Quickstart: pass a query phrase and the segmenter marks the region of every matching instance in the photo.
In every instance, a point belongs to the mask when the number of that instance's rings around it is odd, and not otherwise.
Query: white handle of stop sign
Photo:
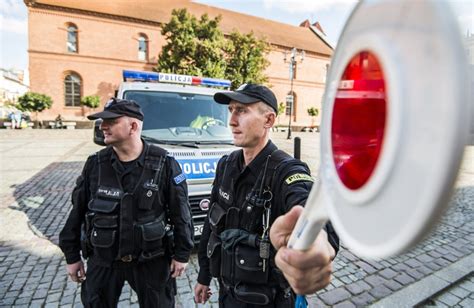
[[[321,230],[329,219],[325,203],[328,202],[323,191],[322,192],[321,182],[317,179],[309,195],[306,204],[307,205],[304,209],[289,239],[288,246],[290,248],[301,250],[305,250],[309,248],[315,240]]]

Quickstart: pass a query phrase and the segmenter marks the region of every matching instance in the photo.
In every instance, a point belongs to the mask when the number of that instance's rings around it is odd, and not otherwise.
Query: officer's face
[[[243,104],[232,100],[229,105],[229,111],[231,114],[229,123],[233,134],[233,140],[235,145],[240,147],[249,148],[255,147],[265,140],[266,128],[265,130],[266,116],[259,108],[257,103],[251,104]]]
[[[112,145],[120,143],[126,140],[130,137],[130,121],[128,121],[127,117],[121,117],[113,119],[104,119],[99,128],[104,132],[104,142],[108,145],[112,144]]]

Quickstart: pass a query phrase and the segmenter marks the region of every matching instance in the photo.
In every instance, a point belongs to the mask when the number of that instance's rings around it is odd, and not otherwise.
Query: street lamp
[[[289,118],[288,129],[288,134],[287,139],[291,139],[291,119],[293,111],[294,96],[293,93],[293,84],[294,74],[298,60],[297,59],[299,55],[300,59],[300,63],[304,61],[305,51],[303,50],[299,51],[295,48],[292,48],[292,49],[289,55],[289,59],[287,59],[288,55],[286,51],[284,53],[284,63],[289,63],[289,67],[290,89],[290,93],[291,94],[286,97],[287,102],[290,106]]]

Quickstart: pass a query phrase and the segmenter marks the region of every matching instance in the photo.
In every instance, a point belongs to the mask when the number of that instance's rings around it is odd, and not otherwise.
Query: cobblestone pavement
[[[92,131],[87,130],[65,131],[50,130],[0,131],[0,285],[0,306],[63,307],[80,306],[80,287],[67,279],[65,272],[65,261],[57,245],[59,232],[63,225],[70,207],[70,195],[75,179],[79,174],[86,157],[99,148],[91,142]],[[308,298],[311,307],[321,306],[352,307],[384,303],[408,290],[415,290],[415,294],[395,306],[427,306],[474,307],[474,256],[474,210],[474,146],[466,147],[464,159],[452,198],[450,208],[432,235],[416,247],[403,255],[377,261],[361,259],[343,247],[336,258],[332,282],[327,288]],[[178,279],[177,307],[194,307],[192,291],[197,275],[197,259],[194,253],[185,277]],[[319,133],[296,133],[302,140],[302,157],[315,173],[319,162]],[[126,285],[120,300],[120,307],[138,306],[135,293]],[[273,133],[273,141],[283,149],[293,154],[293,142],[285,139],[286,133]],[[416,302],[412,301],[421,286],[428,295]],[[217,297],[214,293],[208,306],[217,307]],[[438,283],[429,283],[436,276]],[[212,290],[218,290],[214,280]],[[459,264],[464,264],[460,271]]]

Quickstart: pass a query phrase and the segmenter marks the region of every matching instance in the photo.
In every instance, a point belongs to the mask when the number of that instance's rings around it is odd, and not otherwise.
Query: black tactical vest
[[[88,204],[88,211],[86,215],[86,234],[92,255],[109,262],[116,260],[131,260],[146,261],[165,254],[163,241],[166,230],[166,206],[160,192],[162,175],[165,164],[167,152],[162,148],[149,144],[146,149],[143,171],[133,190],[125,192],[111,163],[112,147],[101,150],[97,155],[99,170],[99,174],[97,190]]]
[[[302,164],[281,150],[276,150],[268,157],[265,165],[258,177],[257,181],[245,200],[244,204],[235,204],[236,200],[231,200],[233,182],[226,173],[229,160],[236,159],[237,152],[231,153],[226,161],[223,174],[219,176],[224,180],[220,183],[218,201],[212,204],[209,214],[209,221],[211,233],[207,248],[207,254],[210,260],[210,269],[212,277],[218,277],[225,288],[241,301],[257,305],[265,304],[272,300],[274,288],[267,288],[268,284],[288,286],[286,282],[274,263],[275,252],[268,239],[263,237],[262,218],[265,211],[271,212],[268,223],[270,227],[280,209],[271,209],[271,201],[273,197],[272,188],[274,177],[278,169],[283,163]],[[224,192],[230,192],[227,196]]]

